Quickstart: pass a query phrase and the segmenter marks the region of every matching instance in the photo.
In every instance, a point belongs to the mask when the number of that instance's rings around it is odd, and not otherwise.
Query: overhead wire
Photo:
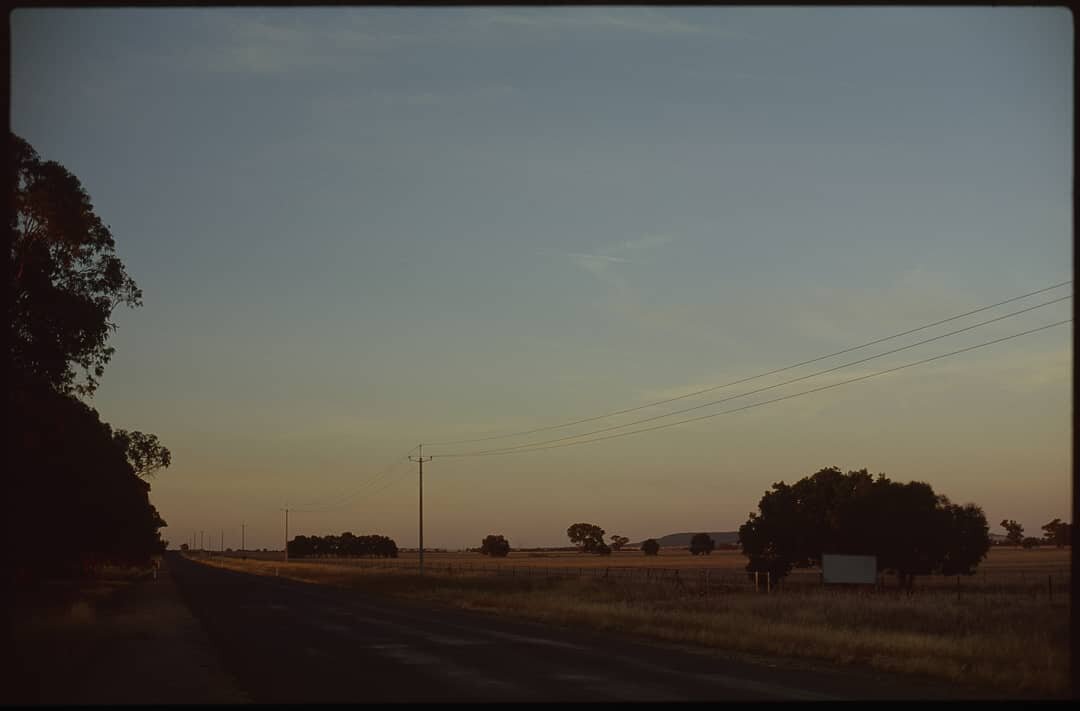
[[[295,508],[290,507],[290,511],[311,513],[326,512],[342,508],[341,503],[353,498],[380,479],[388,474],[407,460],[409,455],[420,445],[415,445],[403,455],[399,456],[372,476],[362,482],[359,486],[353,487],[345,493],[333,498],[334,503],[321,505],[317,502],[328,500],[322,499],[308,500],[308,503],[302,504]]]
[[[435,455],[443,458],[471,456],[498,456],[553,449],[595,442],[643,433],[726,415],[810,394],[883,375],[956,355],[1010,340],[1072,322],[1070,318],[1025,331],[895,367],[820,387],[732,409],[631,431],[607,435],[590,439],[543,446],[537,446],[527,449],[497,450],[482,454],[451,454]]]
[[[1071,294],[1042,303],[929,338],[853,361],[788,380],[701,404],[625,423],[576,434],[540,441],[499,448],[460,453],[438,453],[434,456],[470,456],[523,449],[575,439],[629,427],[690,412],[781,387],[857,365],[952,336],[1073,298]]]
[[[1073,280],[1067,280],[1053,285],[971,310],[914,328],[793,364],[751,376],[687,393],[677,396],[608,412],[598,415],[546,426],[506,433],[464,439],[433,441],[427,443],[432,446],[447,446],[515,437],[568,427],[632,412],[673,402],[780,373],[830,358],[865,348],[921,331],[1052,290],[1071,284]]]

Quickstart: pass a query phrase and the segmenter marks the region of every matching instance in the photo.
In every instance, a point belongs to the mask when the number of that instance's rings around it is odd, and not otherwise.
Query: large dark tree
[[[9,168],[13,183],[8,260],[10,282],[9,329],[8,442],[5,465],[6,482],[5,553],[14,560],[10,569],[18,575],[110,561],[141,563],[164,548],[158,530],[166,525],[148,499],[149,484],[141,478],[171,463],[171,454],[152,435],[114,430],[78,397],[92,396],[113,352],[106,339],[116,327],[111,316],[117,305],[140,306],[142,294],[118,257],[110,230],[95,213],[81,182],[57,162],[43,160],[25,140],[8,134]]]
[[[643,542],[641,548],[645,555],[650,556],[654,556],[658,555],[660,548],[659,543],[654,539],[650,538]]]
[[[586,523],[576,523],[567,528],[567,534],[571,542],[580,548],[580,552],[593,553],[601,553],[607,546],[603,539],[605,531],[598,526]]]
[[[948,575],[971,574],[989,549],[989,528],[982,510],[973,505],[957,506],[937,494],[924,482],[895,483],[881,474],[873,478],[865,469],[844,474],[837,468],[826,468],[791,485],[779,482],[763,495],[758,508],[739,529],[739,542],[748,560],[747,571],[770,572],[777,580],[787,575],[792,568],[820,565],[822,553],[876,555],[879,570],[895,571],[902,585],[910,587],[915,575],[938,573]]]
[[[694,555],[709,555],[715,548],[715,541],[706,533],[698,533],[692,537],[689,548],[690,552]]]
[[[149,484],[135,475],[123,449],[119,447],[109,425],[101,421],[96,411],[77,399],[46,389],[18,389],[12,394],[19,417],[11,423],[18,446],[13,448],[8,475],[10,502],[5,518],[10,527],[8,552],[16,558],[18,568],[28,571],[45,571],[106,562],[143,563],[164,548],[158,530],[166,525],[148,499]]]
[[[480,551],[482,554],[494,557],[506,557],[510,551],[510,544],[503,535],[493,535],[486,536],[483,540]]]
[[[14,292],[11,322],[14,337],[11,343],[12,365],[20,381],[44,383],[65,394],[92,395],[114,350],[105,341],[116,326],[110,317],[117,305],[141,306],[141,292],[115,253],[115,243],[109,229],[94,212],[92,204],[80,181],[57,161],[43,161],[28,143],[14,134],[8,134],[15,181],[13,238],[11,244]]]

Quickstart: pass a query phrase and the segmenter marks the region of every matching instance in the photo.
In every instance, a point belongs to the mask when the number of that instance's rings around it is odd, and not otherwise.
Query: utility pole
[[[414,461],[419,463],[419,573],[423,574],[424,547],[423,542],[423,494],[422,479],[423,463],[432,459],[430,456],[425,460],[422,454],[422,443],[419,446],[419,455],[417,458],[409,457],[409,461]]]
[[[289,508],[284,509],[285,515],[285,550],[284,557],[285,561],[288,561],[288,553],[287,549],[288,537],[288,516]]]
[[[241,552],[244,552],[246,550],[245,545],[245,528],[246,524],[242,522],[242,541]]]
[[[205,549],[205,544],[204,531],[200,531],[200,551],[206,550]]]

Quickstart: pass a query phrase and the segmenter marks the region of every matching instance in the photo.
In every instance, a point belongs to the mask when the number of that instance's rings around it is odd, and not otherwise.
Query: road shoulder
[[[26,614],[14,624],[19,682],[14,703],[67,704],[229,704],[249,702],[249,698],[223,669],[216,651],[198,620],[192,615],[180,595],[170,573],[166,557],[157,576],[134,582],[97,603],[77,602],[64,615],[37,616]]]

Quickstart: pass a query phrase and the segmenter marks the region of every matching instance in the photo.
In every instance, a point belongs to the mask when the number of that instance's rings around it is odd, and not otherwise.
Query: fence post
[[[755,592],[759,592],[759,572],[755,570],[754,574],[754,578]]]
[[[710,583],[709,579],[710,575],[710,570],[706,568],[705,573],[705,595],[708,596]]]
[[[767,570],[766,574],[767,592],[767,594],[771,594],[771,572]]]

